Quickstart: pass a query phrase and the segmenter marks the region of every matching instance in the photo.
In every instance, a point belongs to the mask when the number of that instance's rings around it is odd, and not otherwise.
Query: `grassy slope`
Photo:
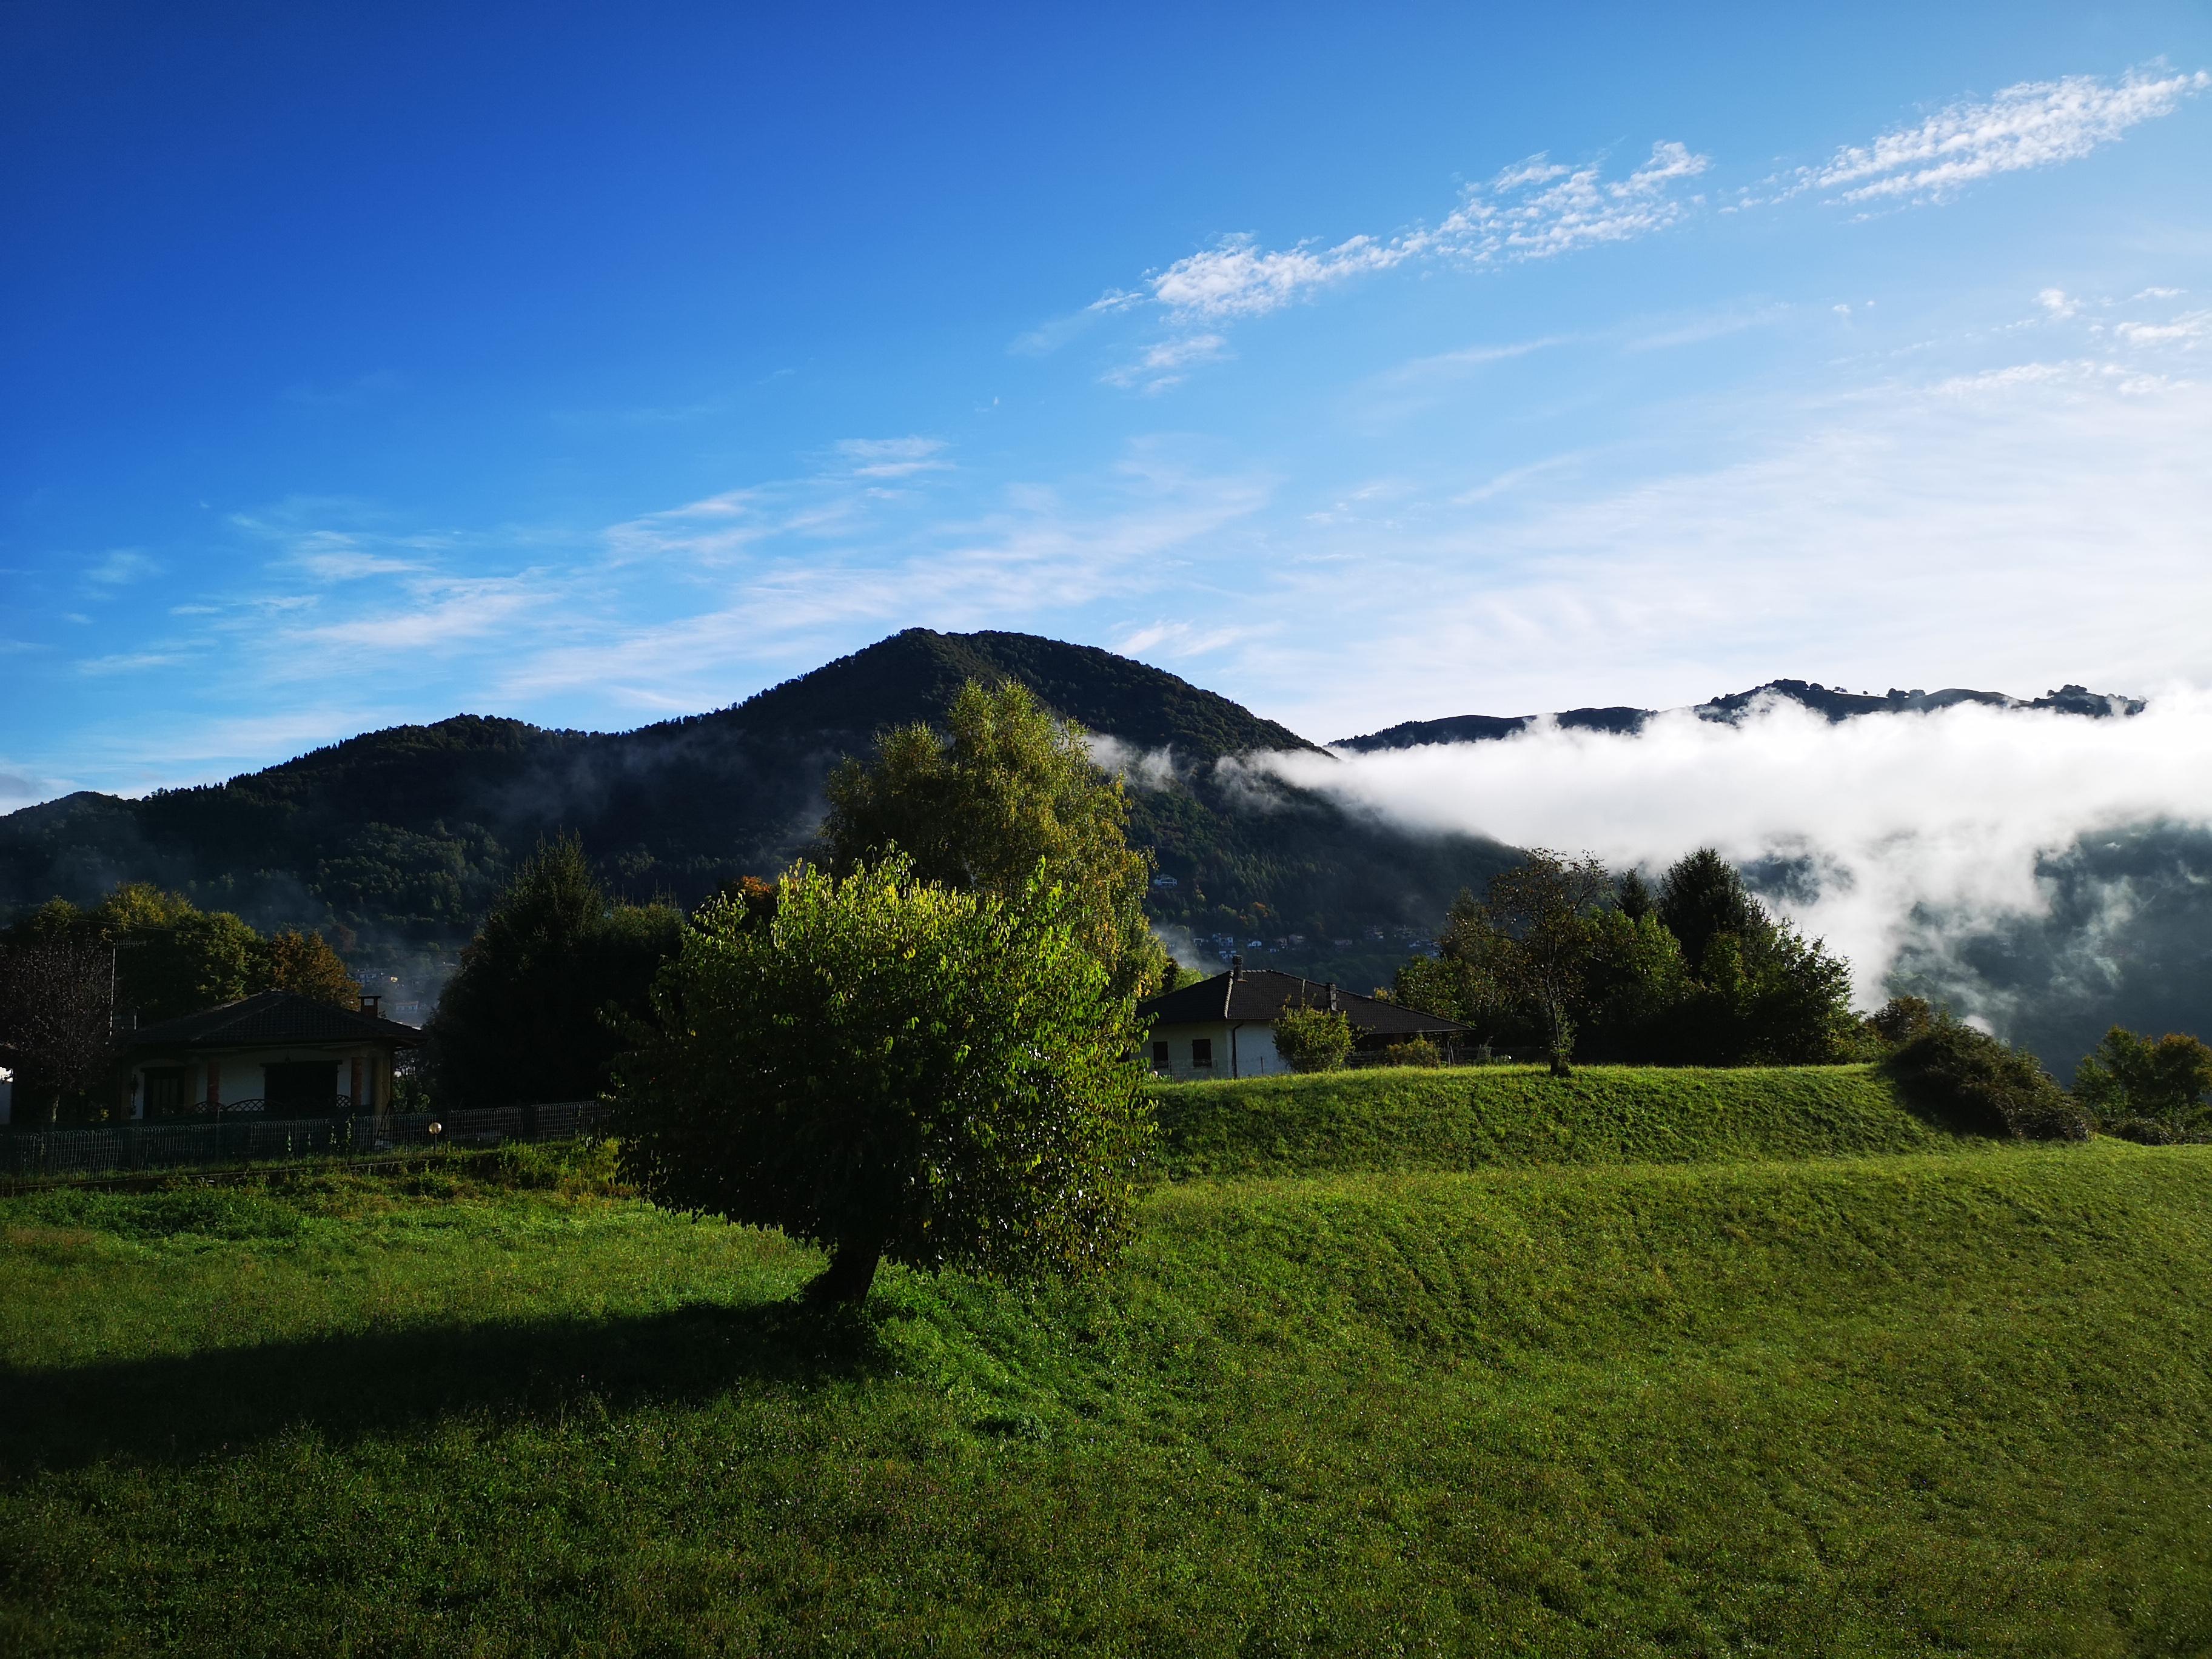
[[[33,1197],[0,1202],[0,1648],[241,1652],[1288,1651],[2188,1653],[2212,1642],[2212,1150],[2100,1145],[1804,1161],[1189,1181],[1152,1194],[1138,1248],[1109,1283],[1028,1295],[894,1273],[869,1327],[818,1325],[775,1304],[819,1260],[770,1235],[672,1220],[633,1203],[426,1178],[415,1191],[337,1180],[287,1192]]]
[[[1462,1170],[1486,1165],[1696,1161],[1960,1149],[1963,1142],[1915,1117],[1873,1066],[1812,1068],[1585,1067],[1562,1082],[1539,1066],[1373,1070],[1157,1087],[1154,1096],[1164,1133],[1165,1164],[1175,1176]]]

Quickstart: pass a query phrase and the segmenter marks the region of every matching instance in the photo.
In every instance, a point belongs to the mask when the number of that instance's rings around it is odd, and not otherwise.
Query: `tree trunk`
[[[866,1300],[884,1252],[881,1241],[845,1240],[834,1246],[828,1267],[805,1287],[805,1297],[811,1303],[856,1307]]]

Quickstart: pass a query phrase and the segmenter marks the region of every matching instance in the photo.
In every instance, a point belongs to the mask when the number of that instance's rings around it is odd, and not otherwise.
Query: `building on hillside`
[[[1324,1008],[1346,1014],[1358,1050],[1371,1051],[1423,1036],[1440,1045],[1474,1036],[1462,1024],[1273,969],[1246,969],[1237,957],[1228,972],[1144,1000],[1138,1006],[1138,1019],[1150,1025],[1149,1052],[1153,1071],[1181,1079],[1252,1077],[1283,1073],[1291,1069],[1277,1052],[1271,1026],[1285,1012],[1302,1006]]]
[[[209,1010],[143,1027],[131,1034],[129,1118],[149,1120],[210,1120],[238,1116],[290,1118],[388,1112],[398,1051],[421,1046],[421,1032],[380,1015],[377,997],[363,996],[357,1012],[286,991],[270,991]]]

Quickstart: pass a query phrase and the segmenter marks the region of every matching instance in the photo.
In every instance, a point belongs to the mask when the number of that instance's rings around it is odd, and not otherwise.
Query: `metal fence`
[[[35,1131],[0,1131],[0,1176],[91,1175],[154,1169],[236,1165],[310,1158],[359,1158],[438,1146],[489,1146],[508,1141],[565,1140],[605,1129],[611,1109],[600,1102],[581,1101],[451,1112],[232,1121],[217,1123],[157,1123]]]

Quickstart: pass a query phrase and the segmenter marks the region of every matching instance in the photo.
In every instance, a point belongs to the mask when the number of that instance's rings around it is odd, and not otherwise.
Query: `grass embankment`
[[[781,1302],[820,1261],[772,1234],[678,1220],[572,1182],[526,1191],[443,1171],[396,1183],[331,1178],[264,1191],[41,1194],[0,1202],[0,1650],[211,1652],[839,1652],[2193,1653],[2212,1633],[2212,1150],[2099,1145],[1852,1158],[1200,1181],[1157,1189],[1130,1257],[1103,1284],[1030,1293],[890,1273],[866,1322],[821,1323]]]
[[[1163,1132],[1163,1164],[1176,1178],[1369,1171],[1462,1170],[1496,1165],[1697,1162],[1962,1149],[1967,1143],[1911,1113],[1889,1079],[1871,1066],[1800,1068],[1581,1067],[1570,1079],[1555,1079],[1541,1066],[1379,1069],[1155,1087],[1153,1095]]]

